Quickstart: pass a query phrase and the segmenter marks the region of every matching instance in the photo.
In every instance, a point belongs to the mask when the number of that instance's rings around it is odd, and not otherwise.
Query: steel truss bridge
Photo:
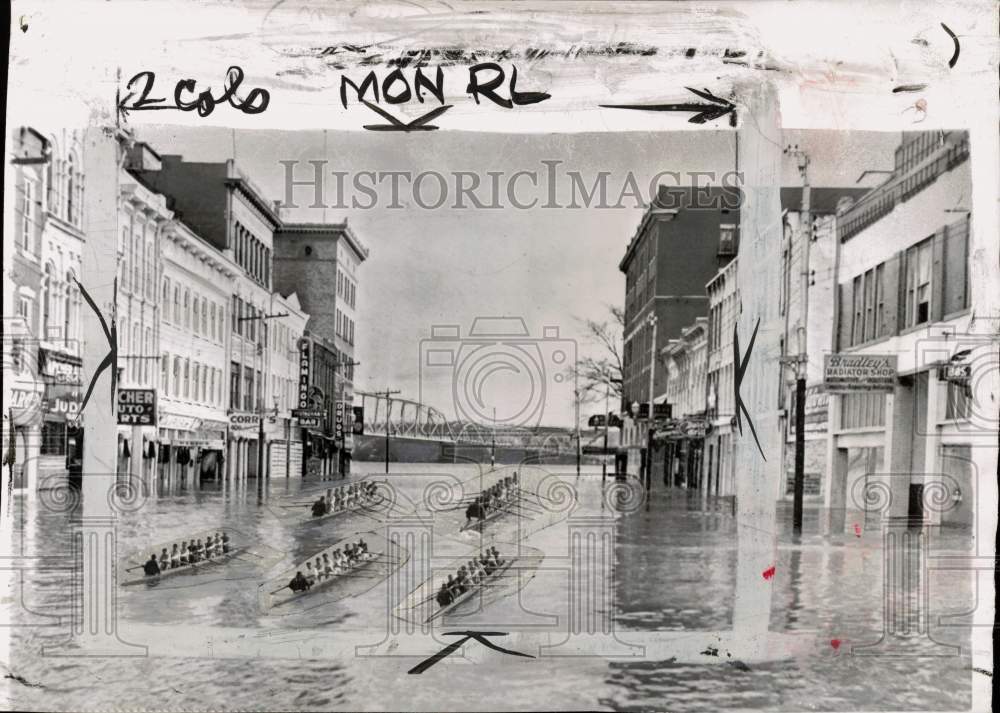
[[[571,429],[546,427],[513,427],[500,425],[494,430],[491,424],[487,424],[450,420],[441,412],[433,407],[413,400],[394,396],[387,399],[385,393],[354,391],[355,405],[359,396],[364,412],[364,434],[369,437],[385,435],[387,427],[391,438],[423,440],[470,445],[521,448],[562,452],[573,452],[576,446],[576,435]]]

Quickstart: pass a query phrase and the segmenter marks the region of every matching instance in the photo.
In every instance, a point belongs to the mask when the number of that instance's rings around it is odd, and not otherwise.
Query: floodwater
[[[406,675],[422,658],[410,656],[319,655],[305,635],[296,656],[269,656],[267,637],[305,629],[379,643],[389,630],[386,587],[378,576],[277,615],[260,606],[257,586],[337,540],[360,533],[371,543],[384,543],[380,522],[372,517],[335,518],[331,524],[297,524],[279,515],[300,489],[316,490],[320,483],[273,482],[261,506],[252,480],[247,491],[224,491],[216,484],[158,497],[118,521],[120,557],[208,528],[227,528],[254,542],[260,558],[220,568],[226,576],[180,577],[172,584],[119,588],[118,636],[133,643],[168,644],[173,653],[123,657],[44,656],[41,649],[68,640],[73,593],[65,558],[71,547],[72,515],[14,502],[14,548],[24,569],[22,588],[16,575],[5,597],[13,616],[8,657],[8,709],[37,710],[633,710],[714,711],[726,709],[809,710],[954,710],[970,708],[972,679],[969,627],[954,617],[975,609],[973,587],[963,572],[931,572],[923,583],[931,600],[930,638],[962,648],[959,654],[939,656],[932,645],[912,656],[863,656],[851,654],[851,647],[878,641],[883,628],[881,537],[870,534],[780,543],[769,629],[815,637],[812,654],[752,665],[709,654],[699,663],[680,663],[668,657],[609,660],[599,657],[511,656],[472,645],[418,675]],[[531,552],[542,553],[514,588],[499,588],[448,621],[448,628],[510,632],[498,645],[538,654],[539,631],[556,631],[549,640],[559,642],[572,627],[573,567],[588,571],[584,579],[607,586],[615,601],[595,616],[613,613],[615,635],[624,641],[654,632],[723,631],[732,627],[737,542],[735,521],[727,507],[682,490],[657,490],[637,508],[608,496],[600,474],[553,466],[559,480],[576,489],[575,509],[546,519],[537,505],[524,512],[520,529],[507,517],[484,537],[504,553],[518,552],[518,537]],[[429,472],[466,480],[481,473],[477,465],[393,465],[392,484],[419,512]],[[586,520],[614,531],[612,562],[567,556],[572,524]],[[225,638],[253,637],[257,651],[232,657],[194,647],[183,656],[189,631]],[[445,561],[480,545],[479,535],[435,531],[435,557]],[[967,534],[934,539],[933,554],[961,553],[969,547]],[[380,464],[357,463],[351,481],[379,475]],[[554,510],[561,493],[549,479],[545,490]]]

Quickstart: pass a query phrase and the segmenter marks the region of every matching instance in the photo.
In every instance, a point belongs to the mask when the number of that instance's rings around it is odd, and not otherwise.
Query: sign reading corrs
[[[155,426],[157,422],[156,393],[155,389],[119,389],[117,396],[117,424],[122,425],[145,426]]]
[[[867,391],[891,392],[895,387],[897,372],[897,357],[892,355],[842,354],[827,354],[824,359],[824,384],[829,393]]]
[[[259,427],[261,417],[257,414],[247,413],[234,413],[230,415],[230,428],[233,430],[244,430]]]

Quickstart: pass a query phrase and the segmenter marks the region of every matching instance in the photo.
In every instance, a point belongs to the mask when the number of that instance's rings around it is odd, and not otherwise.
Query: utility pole
[[[610,419],[609,406],[609,401],[610,383],[606,378],[605,383],[606,387],[605,410],[605,421],[602,458],[602,482],[606,481],[607,467],[608,432]]]
[[[400,390],[394,390],[386,388],[385,390],[376,393],[380,395],[384,394],[386,398],[386,420],[385,443],[385,473],[389,474],[389,459],[390,437],[391,395],[401,393]]]
[[[651,485],[651,476],[653,453],[654,415],[654,394],[657,332],[657,315],[651,311],[647,318],[652,330],[650,349],[650,370],[648,400],[648,417],[647,450],[645,481],[645,486],[648,492]]]
[[[804,486],[804,438],[807,365],[807,344],[808,298],[810,278],[809,259],[812,230],[810,195],[810,186],[807,172],[809,161],[807,154],[795,145],[786,148],[785,153],[793,156],[796,160],[802,181],[801,216],[800,221],[802,249],[801,280],[801,305],[797,329],[798,343],[798,356],[796,361],[795,436],[795,453],[793,499],[793,534],[800,535],[802,531]]]
[[[579,477],[581,473],[581,457],[582,451],[580,421],[580,395],[578,383],[579,379],[578,374],[576,369],[574,369],[574,388],[576,440],[576,476]]]
[[[257,401],[258,429],[257,460],[257,491],[258,505],[263,502],[265,468],[264,467],[264,456],[265,450],[264,441],[265,437],[264,426],[264,389],[262,384],[259,384],[261,396]],[[260,348],[261,352],[261,379],[265,373],[264,360],[267,351],[268,331],[264,327],[266,320],[287,317],[289,313],[272,313],[253,316],[238,317],[239,322],[260,320],[262,336]]]

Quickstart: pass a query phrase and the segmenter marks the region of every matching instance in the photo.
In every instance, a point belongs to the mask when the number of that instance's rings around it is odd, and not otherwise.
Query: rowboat
[[[450,603],[442,607],[428,617],[424,623],[428,623],[447,614],[479,592],[486,586],[498,579],[514,564],[517,558],[510,558],[501,566],[467,591],[461,594]]]
[[[211,565],[216,565],[228,562],[247,551],[247,547],[236,547],[219,556],[201,560],[192,564],[184,564],[179,567],[161,570],[159,574],[149,576],[143,575],[121,582],[122,587],[133,587],[138,584],[157,584],[179,574],[191,573],[198,570],[202,570]],[[128,567],[125,571],[142,570],[142,564],[134,567]]]
[[[300,518],[306,523],[320,522],[337,516],[351,513],[366,514],[364,511],[381,504],[386,499],[380,493],[376,493],[372,498],[359,502],[349,507],[345,507],[319,516],[312,516],[311,509],[314,501],[307,503],[297,503],[293,505],[286,505],[281,507],[296,510],[305,510],[305,513],[297,512],[293,514]],[[370,517],[376,517],[372,514]]]
[[[341,582],[356,574],[370,565],[381,560],[386,556],[383,552],[369,552],[364,560],[356,563],[345,571],[315,582],[309,590],[293,592],[286,585],[277,590],[268,593],[270,605],[273,609],[309,595],[329,587],[336,582]],[[305,568],[304,564],[295,569],[302,572]],[[308,560],[312,562],[315,558]]]
[[[468,530],[481,530],[487,524],[510,512],[508,508],[516,502],[519,491],[515,491],[506,501],[502,501],[495,511],[488,514],[485,518],[473,520],[471,523],[467,523],[460,528],[459,532],[464,532]]]

